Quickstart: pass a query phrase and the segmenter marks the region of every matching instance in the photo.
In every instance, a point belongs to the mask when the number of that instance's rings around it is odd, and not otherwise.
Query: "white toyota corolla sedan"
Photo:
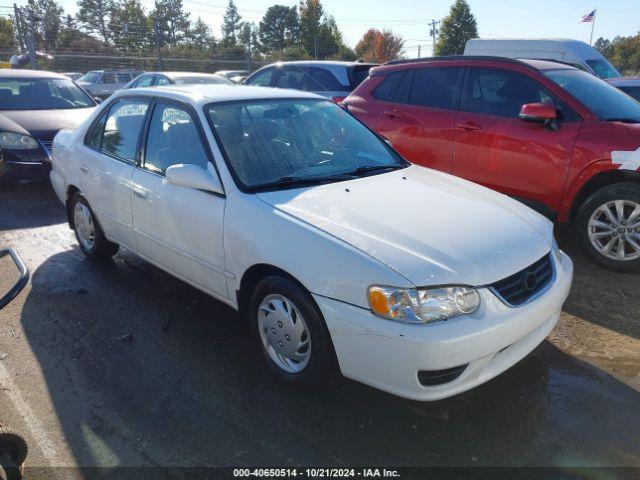
[[[407,163],[391,147],[338,105],[309,93],[257,87],[191,86],[121,91],[109,99],[78,130],[60,132],[55,139],[51,180],[84,254],[93,261],[108,259],[121,245],[182,280],[239,310],[249,319],[270,370],[286,381],[318,382],[337,367],[343,375],[397,395],[418,400],[434,400],[454,395],[483,383],[515,364],[543,341],[557,321],[570,288],[573,269],[570,259],[556,247],[551,222],[514,200],[464,180]]]

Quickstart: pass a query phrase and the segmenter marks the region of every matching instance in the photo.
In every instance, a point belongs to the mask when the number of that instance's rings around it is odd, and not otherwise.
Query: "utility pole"
[[[421,58],[421,45],[418,45],[418,51],[417,58]]]
[[[317,60],[317,35],[318,34],[314,35],[314,60]]]
[[[436,39],[437,35],[439,32],[437,28],[437,25],[441,23],[441,21],[435,21],[435,19],[431,19],[433,20],[429,23],[430,27],[430,35],[432,38],[433,43],[432,45],[433,51],[433,55],[435,55],[435,51]]]
[[[28,12],[29,16],[29,25],[30,29],[29,34],[28,45],[30,61],[31,69],[37,70],[37,62],[35,40],[35,26],[36,18],[33,11],[30,8]]]
[[[20,16],[20,12],[16,4],[14,2],[14,23],[16,30],[18,41],[18,53],[22,53],[25,46],[24,35],[22,31],[22,21]]]
[[[161,51],[160,35],[159,22],[154,17],[154,32],[156,47],[157,61],[157,65],[158,71],[163,71],[163,63]]]

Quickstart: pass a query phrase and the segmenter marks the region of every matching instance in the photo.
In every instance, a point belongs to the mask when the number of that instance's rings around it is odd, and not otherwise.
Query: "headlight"
[[[38,148],[38,143],[33,137],[16,133],[10,132],[0,132],[0,148],[13,149],[33,149]]]
[[[383,286],[371,286],[368,291],[368,295],[371,311],[378,316],[406,323],[426,323],[438,321],[461,315],[475,312],[480,304],[480,296],[474,288],[463,286],[457,286],[416,289],[406,289]]]

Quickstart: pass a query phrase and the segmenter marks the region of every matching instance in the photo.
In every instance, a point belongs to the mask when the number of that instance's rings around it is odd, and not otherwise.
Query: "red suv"
[[[558,222],[569,222],[574,225],[585,248],[593,258],[606,267],[627,271],[640,270],[640,104],[614,87],[590,74],[564,64],[546,61],[464,56],[392,62],[371,70],[370,76],[343,102],[349,111],[390,142],[406,158],[412,162],[463,177],[514,197]]]

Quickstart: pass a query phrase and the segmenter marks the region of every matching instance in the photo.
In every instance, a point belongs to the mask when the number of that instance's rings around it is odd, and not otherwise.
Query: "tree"
[[[170,45],[174,46],[184,39],[190,27],[190,14],[183,10],[182,0],[155,0],[156,9],[150,15],[156,23],[163,39]]]
[[[318,40],[321,24],[324,13],[323,8],[319,0],[301,0],[299,6],[300,37],[302,44],[309,53],[315,57],[317,56]]]
[[[214,48],[215,44],[215,39],[208,25],[207,25],[199,16],[188,31],[186,37],[189,43],[194,45],[198,50],[208,50]]]
[[[79,0],[77,4],[79,8],[77,14],[77,18],[83,27],[90,32],[98,34],[104,42],[109,43],[112,39],[112,33],[109,27],[110,20],[116,5],[115,0]]]
[[[238,12],[238,10],[233,0],[229,0],[229,2],[225,13],[223,17],[223,21],[221,29],[222,31],[222,40],[225,45],[234,45],[237,43],[239,30],[241,25],[241,17]]]
[[[363,61],[370,62],[384,63],[398,58],[404,44],[404,40],[399,36],[394,35],[391,31],[387,30],[380,31],[372,28],[367,31],[359,42],[356,47],[356,53]]]
[[[58,40],[58,36],[62,22],[61,18],[65,10],[53,0],[28,0],[28,8],[35,18],[36,31],[34,32],[36,39],[37,46],[47,51],[51,51],[55,50]]]
[[[259,25],[259,37],[265,52],[280,51],[287,47],[294,45],[298,39],[298,26],[299,19],[296,7],[289,7],[281,5],[274,5],[268,8],[262,20]]]
[[[613,46],[611,41],[600,36],[595,42],[594,47],[602,53],[602,55],[608,58],[612,56],[614,52],[613,50]]]
[[[478,37],[477,24],[475,19],[466,0],[455,0],[450,10],[449,14],[442,22],[439,37],[434,50],[435,55],[454,55],[463,53],[467,40]]]
[[[5,50],[12,50],[14,47],[14,32],[13,23],[11,19],[3,17],[0,17],[0,49]]]
[[[109,27],[117,38],[116,46],[120,51],[131,52],[142,51],[152,43],[152,23],[146,14],[139,0],[122,0],[113,13],[110,20]]]

